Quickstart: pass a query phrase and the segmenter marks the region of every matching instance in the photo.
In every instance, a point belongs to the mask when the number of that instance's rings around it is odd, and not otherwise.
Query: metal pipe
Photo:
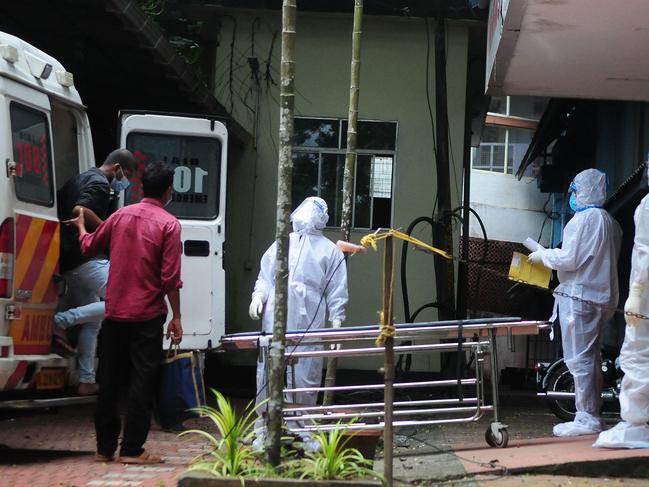
[[[284,393],[303,392],[320,392],[325,390],[346,391],[371,390],[382,390],[386,386],[383,384],[369,384],[367,385],[337,386],[333,387],[310,387],[290,389],[284,389]],[[401,389],[423,387],[434,387],[455,386],[459,382],[456,380],[442,380],[438,381],[426,381],[416,382],[398,383],[394,384],[394,389]],[[476,379],[463,379],[461,382],[462,385],[472,385],[476,383]]]
[[[546,392],[541,392],[537,393],[537,396],[542,396],[552,398],[556,398],[575,399],[575,392],[567,392],[549,391]],[[616,394],[609,392],[601,392],[602,399],[607,400],[612,400],[617,398]]]
[[[484,412],[492,411],[494,406],[485,406],[480,408],[478,412],[472,416],[463,418],[456,418],[432,420],[420,420],[394,421],[392,426],[397,427],[423,426],[427,425],[446,424],[474,422],[480,420]],[[327,431],[335,429],[340,429],[340,425],[332,424],[334,425],[317,425],[299,428],[291,428],[292,432]],[[384,422],[373,424],[357,424],[345,425],[345,430],[382,430],[384,427]]]
[[[293,351],[287,354],[294,358],[337,356],[373,355],[384,354],[385,347],[371,347],[366,348],[360,348],[348,349]],[[453,350],[457,350],[459,344],[445,343],[443,344],[430,344],[399,346],[393,347],[395,353],[414,353],[433,350],[438,351]],[[483,342],[466,342],[462,344],[462,348],[467,349],[474,348],[480,346],[489,346],[489,341]]]
[[[370,412],[358,412],[322,414],[292,415],[284,417],[285,421],[320,420],[331,420],[362,417],[364,418],[381,417],[385,416],[385,411],[372,411]],[[458,407],[454,408],[435,408],[421,409],[405,410],[401,409],[392,411],[394,416],[404,416],[420,414],[434,414],[457,413],[468,412],[477,410],[477,407]]]
[[[355,408],[365,408],[369,409],[374,408],[384,408],[384,402],[378,402],[376,403],[363,403],[343,404],[301,407],[286,407],[284,412],[292,412],[297,411],[301,412],[306,411],[324,411]],[[440,405],[460,404],[460,401],[456,399],[440,399],[438,400],[425,400],[403,401],[398,401],[394,402],[395,407],[406,406]],[[471,398],[466,398],[461,402],[470,404],[479,402],[477,397],[473,397]]]
[[[499,404],[499,400],[498,373],[499,375],[496,344],[496,337],[495,330],[489,330],[489,336],[491,343],[490,357],[491,365],[492,400],[494,409],[494,422],[499,422],[499,416],[498,412]]]
[[[312,340],[317,339],[327,343],[339,343],[346,340],[374,340],[378,332],[378,326],[364,327],[346,327],[335,329],[301,331],[297,330],[286,333],[287,345],[292,346],[298,341],[302,344],[313,344]],[[519,321],[491,322],[487,320],[466,320],[462,331],[466,334],[477,332],[484,332],[491,329],[504,330],[511,327],[513,332],[518,331],[522,334],[537,334],[539,330],[548,329],[551,325],[546,321]],[[457,323],[457,321],[450,322],[431,322],[414,324],[408,323],[395,325],[397,339],[426,335],[430,338],[452,338],[454,332],[457,337],[458,325],[449,323]],[[243,348],[256,348],[258,339],[265,334],[259,333],[241,333],[243,334],[224,335],[221,339],[221,344],[225,346],[233,346]]]

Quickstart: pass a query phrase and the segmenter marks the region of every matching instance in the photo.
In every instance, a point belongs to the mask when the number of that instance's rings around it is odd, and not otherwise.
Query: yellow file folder
[[[540,264],[533,264],[528,261],[526,255],[514,251],[508,277],[512,280],[522,282],[544,288],[548,288],[552,270]]]

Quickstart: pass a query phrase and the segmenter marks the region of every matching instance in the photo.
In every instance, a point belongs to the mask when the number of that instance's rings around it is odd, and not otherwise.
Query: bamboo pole
[[[383,440],[384,444],[384,475],[387,487],[392,487],[393,483],[393,427],[394,379],[394,341],[393,337],[387,336],[384,342],[384,401],[385,405],[384,428]],[[382,324],[385,328],[393,326],[393,260],[394,244],[393,237],[387,237],[385,240],[384,255],[384,278],[383,295]]]
[[[360,76],[360,62],[362,30],[363,0],[355,0],[352,37],[352,51],[350,75],[350,87],[346,155],[343,182],[343,203],[341,221],[341,232],[344,240],[349,242],[352,218],[352,202],[354,183],[354,170],[357,146],[357,129],[359,94]],[[337,357],[332,357],[327,360],[325,386],[329,387],[336,385]],[[335,393],[331,391],[326,391],[323,398],[323,405],[333,404]]]
[[[355,0],[352,40],[352,49],[348,122],[347,139],[347,146],[343,182],[343,202],[341,228],[344,240],[349,242],[352,219],[352,203],[357,142],[357,129],[360,75],[360,61],[362,25],[363,0]]]
[[[268,430],[266,446],[266,452],[269,463],[274,466],[279,465],[281,440],[283,397],[285,370],[284,358],[287,310],[288,274],[288,254],[290,226],[292,162],[291,158],[294,123],[294,85],[295,65],[294,56],[296,13],[296,0],[284,0],[282,10],[281,84],[280,93],[280,113],[277,202],[276,227],[277,260],[275,276],[275,302],[273,336],[269,351],[269,381]]]

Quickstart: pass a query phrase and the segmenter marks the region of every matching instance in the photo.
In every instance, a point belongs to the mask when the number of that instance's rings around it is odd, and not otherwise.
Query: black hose
[[[481,218],[478,213],[474,209],[469,206],[462,205],[453,209],[452,212],[454,214],[461,210],[466,209],[474,215],[478,221],[482,231],[484,244],[482,257],[479,262],[480,265],[476,280],[476,290],[479,289],[482,271],[482,267],[485,264],[488,252],[488,248],[489,240],[487,235],[486,228]],[[469,261],[464,264],[468,265]],[[467,256],[468,254],[468,248],[467,250]]]
[[[402,244],[401,263],[401,279],[402,293],[404,304],[404,317],[406,323],[413,323],[414,317],[410,315],[410,309],[408,296],[407,275],[407,266],[406,268],[407,258],[408,244],[405,240]],[[406,231],[406,234],[410,236],[416,225],[422,222],[428,222],[434,230],[434,221],[431,217],[423,216],[417,218],[411,222]],[[430,303],[431,307],[437,307],[437,304]]]
[[[404,241],[402,244],[401,261],[401,283],[404,311],[404,318],[406,323],[413,323],[419,313],[428,308],[438,308],[440,303],[434,302],[426,303],[418,308],[411,315],[408,291],[407,276],[407,263],[408,243]],[[477,219],[482,231],[484,242],[484,246],[482,258],[479,262],[482,266],[486,260],[488,249],[488,239],[485,226],[479,214],[473,208],[462,205],[455,208],[450,212],[452,216],[462,221],[462,217],[457,214],[461,210],[468,209]],[[433,218],[426,216],[421,216],[412,221],[407,228],[406,234],[410,236],[417,225],[423,222],[429,223],[434,235],[436,222]],[[411,354],[406,354],[406,362],[404,372],[409,372],[411,365]],[[395,368],[401,370],[404,355],[400,355]],[[481,272],[478,275],[476,288],[479,288]]]

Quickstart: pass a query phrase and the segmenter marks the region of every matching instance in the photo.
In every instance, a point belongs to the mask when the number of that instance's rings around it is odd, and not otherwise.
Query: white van
[[[16,37],[0,32],[0,157],[4,168],[0,168],[0,407],[23,407],[25,398],[32,405],[56,404],[57,399],[34,400],[59,396],[77,383],[76,361],[51,353],[53,321],[61,286],[57,285],[60,231],[57,216],[56,192],[71,177],[95,166],[90,126],[72,75],[55,59]],[[147,161],[164,160],[176,166],[173,201],[167,208],[181,220],[183,246],[181,303],[185,333],[182,348],[203,350],[217,344],[224,331],[224,287],[223,252],[224,238],[227,131],[222,123],[204,118],[128,112],[120,115],[122,125],[121,144],[135,152],[142,169]],[[140,199],[139,175],[135,175],[132,184],[120,198],[127,205]]]

